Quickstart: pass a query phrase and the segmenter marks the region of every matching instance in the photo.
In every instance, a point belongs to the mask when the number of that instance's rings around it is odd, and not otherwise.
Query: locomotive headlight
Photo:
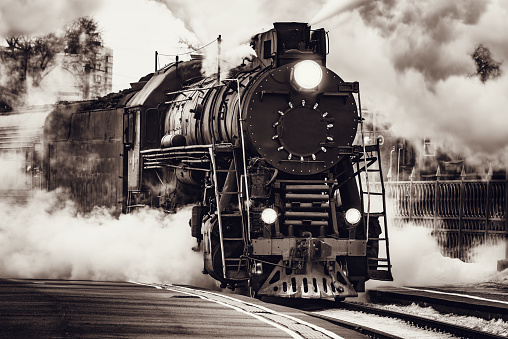
[[[312,89],[318,86],[322,79],[323,75],[322,70],[320,65],[314,61],[310,60],[305,60],[296,64],[293,69],[293,78],[296,83],[303,89]]]
[[[262,221],[267,224],[274,224],[277,219],[277,213],[274,209],[270,208],[267,208],[262,211],[261,216]]]
[[[351,208],[346,211],[345,216],[346,221],[351,225],[355,225],[360,222],[361,218],[361,213],[358,209],[354,208]]]

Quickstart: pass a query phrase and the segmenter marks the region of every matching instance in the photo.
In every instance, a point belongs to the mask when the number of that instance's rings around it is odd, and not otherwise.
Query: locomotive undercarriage
[[[208,159],[209,171],[202,171],[205,167],[200,167],[200,173],[205,173],[199,205],[194,207],[191,225],[193,236],[197,238],[204,255],[204,271],[220,282],[223,287],[249,287],[253,295],[298,298],[342,299],[353,296],[364,290],[364,284],[370,274],[376,274],[376,267],[369,269],[370,261],[378,263],[378,233],[371,233],[374,227],[369,230],[369,237],[375,240],[366,241],[363,220],[356,226],[348,225],[344,217],[345,210],[354,206],[361,210],[361,202],[349,197],[359,197],[352,161],[348,160],[325,172],[309,176],[297,176],[278,172],[261,158],[252,158],[248,166],[248,190],[245,190],[245,178],[239,157],[240,151],[230,144],[210,146],[208,152],[202,147],[201,160]],[[158,156],[145,155],[145,168],[157,163],[179,163],[191,172],[194,165],[185,160],[197,160],[183,157],[183,149],[172,152],[168,149]],[[277,219],[271,224],[262,221],[261,214],[266,208],[277,211]],[[195,152],[190,145],[185,150]],[[370,224],[378,220],[372,216]],[[355,162],[361,163],[361,155]],[[246,197],[248,191],[249,196],[248,203]],[[343,183],[350,181],[350,185]]]
[[[357,296],[357,291],[362,291],[367,271],[367,267],[350,281],[347,263],[355,258],[364,258],[366,254],[366,241],[362,239],[355,239],[355,232],[341,220],[342,212],[338,210],[334,188],[338,182],[332,179],[332,172],[306,177],[302,177],[280,174],[265,163],[263,159],[255,158],[249,165],[249,210],[250,224],[241,219],[238,206],[244,204],[242,195],[239,200],[230,197],[237,194],[237,185],[242,186],[243,180],[236,181],[235,174],[243,179],[241,172],[233,171],[232,161],[219,166],[220,161],[216,161],[216,165],[224,171],[228,167],[228,176],[218,176],[220,213],[215,214],[206,222],[203,231],[205,246],[205,268],[216,279],[231,287],[243,284],[248,278],[251,288],[259,295],[283,297],[339,299],[351,296]],[[273,224],[268,224],[262,220],[261,215],[266,208],[277,210],[278,217]],[[219,234],[219,214],[222,222],[222,242]],[[242,236],[247,233],[249,241]]]

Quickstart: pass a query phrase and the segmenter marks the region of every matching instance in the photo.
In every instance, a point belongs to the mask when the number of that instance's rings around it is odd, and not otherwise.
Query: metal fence
[[[393,209],[392,213],[395,226],[401,226],[408,222],[420,226],[431,228],[441,248],[444,255],[468,262],[472,259],[469,249],[482,244],[495,244],[504,239],[508,233],[507,207],[508,181],[504,180],[460,180],[448,181],[437,180],[435,181],[419,181],[389,182],[385,184],[388,199],[392,202]]]

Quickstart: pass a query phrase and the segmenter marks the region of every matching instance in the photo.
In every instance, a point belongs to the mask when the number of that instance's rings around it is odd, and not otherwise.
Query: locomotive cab
[[[305,59],[317,61],[321,66],[326,66],[327,45],[326,32],[321,28],[313,31],[306,23],[289,22],[279,22],[274,24],[274,28],[266,32],[255,35],[251,40],[251,45],[255,51],[258,57],[254,61],[254,67],[258,66],[261,64],[268,65],[273,63],[274,67],[279,67],[285,64],[291,63],[297,60],[302,60],[302,55]]]

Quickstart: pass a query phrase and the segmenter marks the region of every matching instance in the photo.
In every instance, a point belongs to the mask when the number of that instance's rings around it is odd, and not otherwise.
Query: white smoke
[[[346,80],[359,80],[364,100],[369,109],[389,117],[394,134],[420,143],[423,137],[428,137],[439,146],[450,145],[454,151],[460,151],[470,160],[474,158],[479,162],[490,161],[496,167],[506,167],[508,115],[505,108],[508,103],[508,89],[507,62],[502,63],[503,77],[482,83],[477,77],[467,76],[477,71],[470,55],[480,42],[489,48],[495,60],[504,61],[508,59],[508,36],[494,33],[508,30],[508,4],[503,1],[447,1],[428,0],[411,2],[395,0],[363,1],[336,1],[330,0],[324,6],[337,10],[328,12],[321,24],[330,30],[330,55],[327,64]]]
[[[98,9],[102,0],[69,1],[65,0],[32,0],[28,1],[10,0],[2,0],[0,3],[0,36],[4,36],[14,34],[44,34],[60,30],[65,25],[82,16],[90,15],[93,11]]]
[[[213,286],[209,278],[201,273],[203,268],[201,254],[191,250],[197,243],[191,236],[188,222],[190,215],[190,208],[185,208],[176,214],[168,215],[154,209],[143,209],[136,213],[114,217],[105,209],[97,209],[88,215],[77,214],[74,203],[68,201],[63,191],[59,190],[48,193],[40,191],[24,206],[0,205],[0,275],[5,278],[52,278],[56,279],[129,280],[144,282],[190,283],[202,286]]]
[[[432,229],[417,226],[410,224],[406,224],[402,227],[391,227],[389,231],[390,253],[394,280],[392,283],[373,281],[366,283],[369,289],[381,285],[407,286],[411,285],[426,286],[452,284],[468,284],[479,283],[497,280],[505,274],[497,272],[497,261],[504,258],[506,244],[502,242],[495,245],[486,244],[469,250],[473,253],[474,262],[468,263],[442,255],[435,237],[431,235]]]
[[[252,56],[254,52],[249,45],[250,39],[253,35],[273,28],[273,22],[282,21],[308,22],[310,13],[317,11],[320,6],[320,2],[306,2],[302,1],[292,2],[272,0],[252,1],[246,0],[232,1],[214,1],[198,0],[190,2],[183,0],[158,0],[166,5],[173,14],[184,22],[187,29],[195,34],[201,46],[215,40],[220,34],[222,39],[221,48],[221,77],[226,76],[228,70],[239,65],[243,58]],[[217,72],[217,57],[218,49],[217,44],[213,44],[201,51],[205,53],[204,74],[210,75]]]
[[[394,281],[390,283],[372,280],[367,282],[368,289],[389,285],[396,286],[428,286],[450,284],[469,284],[489,282],[506,283],[508,272],[497,272],[497,261],[504,259],[507,243],[503,241],[485,243],[475,247],[464,249],[471,262],[464,262],[458,259],[444,256],[436,238],[432,233],[433,229],[414,225],[411,221],[397,227],[393,216],[397,208],[394,199],[386,199],[387,211],[389,248]],[[382,212],[382,199],[372,199],[371,204],[371,212]],[[380,257],[386,259],[385,242],[380,241]],[[381,238],[386,237],[383,232]]]
[[[112,48],[114,53],[113,62],[113,91],[119,91],[130,87],[130,83],[136,82],[142,77],[154,71],[155,50],[159,53],[158,67],[175,61],[175,54],[189,52],[179,41],[186,41],[195,42],[196,38],[193,33],[186,29],[181,19],[174,16],[165,5],[157,1],[147,0],[109,0],[103,2],[102,7],[94,13],[94,17],[101,25],[105,45]]]
[[[309,22],[310,25],[320,24],[323,21],[330,18],[338,15],[346,11],[352,10],[359,6],[368,1],[369,0],[337,0],[333,1],[331,0],[326,2],[319,11]]]

